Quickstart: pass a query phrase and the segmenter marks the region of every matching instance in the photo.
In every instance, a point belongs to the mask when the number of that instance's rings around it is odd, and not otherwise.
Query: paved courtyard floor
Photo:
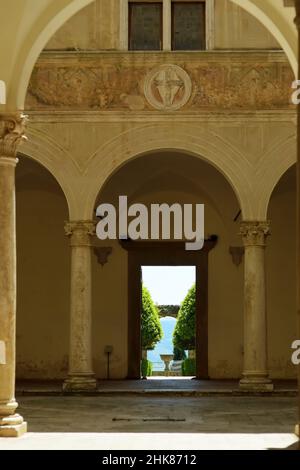
[[[110,450],[139,449],[272,449],[286,448],[298,442],[293,432],[297,417],[297,405],[296,398],[290,397],[176,397],[142,396],[52,397],[20,397],[20,412],[28,422],[28,434],[18,439],[0,439],[0,450],[7,449],[105,449]]]
[[[119,395],[121,394],[132,395],[140,394],[155,395],[161,394],[165,396],[168,391],[172,395],[207,396],[214,395],[238,396],[253,395],[253,391],[248,393],[239,390],[239,380],[192,380],[192,378],[180,377],[153,377],[146,380],[99,380],[97,390],[89,395]],[[16,390],[19,395],[30,396],[41,396],[46,395],[51,396],[63,396],[62,386],[63,381],[19,381],[16,385]],[[274,391],[272,395],[288,396],[286,395],[294,396],[298,393],[297,380],[276,380],[274,383]]]

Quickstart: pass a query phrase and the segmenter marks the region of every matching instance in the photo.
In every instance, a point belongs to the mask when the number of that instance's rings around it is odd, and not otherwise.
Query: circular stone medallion
[[[192,91],[192,84],[189,76],[184,69],[176,65],[172,65],[166,64],[167,65],[162,65],[150,71],[146,77],[144,85],[144,93],[146,98],[150,105],[159,110],[178,110],[186,104],[190,98]]]

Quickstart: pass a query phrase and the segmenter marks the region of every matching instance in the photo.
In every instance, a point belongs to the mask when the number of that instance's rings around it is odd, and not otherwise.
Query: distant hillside
[[[160,316],[163,317],[171,316],[172,317],[177,317],[180,307],[179,305],[158,305],[157,307],[159,311]]]

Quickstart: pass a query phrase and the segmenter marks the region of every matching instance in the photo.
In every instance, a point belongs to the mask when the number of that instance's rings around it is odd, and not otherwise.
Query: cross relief
[[[177,75],[175,71],[168,69],[158,72],[157,78],[154,79],[154,85],[156,86],[160,96],[164,105],[168,107],[171,107],[178,92],[184,85],[183,80]]]
[[[149,72],[145,79],[144,94],[150,105],[157,109],[164,110],[177,110],[184,106],[188,101],[192,92],[192,83],[190,77],[184,69],[176,65],[170,64],[165,64],[157,67]]]

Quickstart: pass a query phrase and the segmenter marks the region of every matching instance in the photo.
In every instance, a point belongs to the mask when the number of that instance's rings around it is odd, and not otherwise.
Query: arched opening
[[[127,194],[129,206],[133,203],[141,203],[148,207],[154,203],[205,204],[205,236],[218,235],[219,242],[208,258],[207,297],[200,297],[199,301],[203,313],[203,303],[207,302],[207,317],[208,333],[199,347],[206,341],[208,361],[206,378],[235,379],[240,377],[242,366],[242,295],[243,290],[242,259],[235,265],[230,254],[230,247],[236,247],[241,245],[238,235],[239,205],[231,187],[224,177],[213,167],[199,158],[176,150],[172,151],[158,151],[138,156],[122,166],[108,179],[99,194],[95,207],[102,203],[110,203],[118,208],[118,196]],[[117,240],[97,240],[98,249],[103,252],[109,248],[109,255],[101,267],[96,256],[93,264],[94,310],[93,314],[94,354],[96,361],[96,375],[101,378],[106,378],[105,347],[110,344],[113,348],[110,371],[112,378],[125,378],[131,375],[137,378],[137,361],[133,373],[130,361],[136,361],[136,354],[131,347],[138,335],[138,325],[132,318],[131,313],[138,298],[132,299],[132,295],[139,295],[137,290],[130,289],[130,252]],[[167,255],[167,250],[162,249],[166,261],[163,265],[176,265],[176,254]],[[151,265],[150,258],[154,260],[158,249],[152,246],[148,253],[149,262],[145,261],[146,265]],[[200,287],[204,279],[200,276]],[[158,260],[155,265],[160,265]]]
[[[16,171],[17,236],[17,282],[18,286],[17,295],[17,342],[16,346],[17,356],[17,380],[54,381],[61,380],[66,376],[68,366],[69,328],[69,265],[70,259],[68,241],[64,234],[64,221],[68,219],[68,209],[65,197],[55,178],[41,165],[27,156],[20,155]]]
[[[297,336],[296,327],[296,280],[295,276],[296,264],[296,165],[292,165],[284,174],[278,182],[271,196],[268,211],[268,217],[271,222],[271,235],[268,240],[266,254],[267,298],[268,320],[268,346],[270,375],[277,379],[296,379],[296,369],[291,360],[291,345]]]

